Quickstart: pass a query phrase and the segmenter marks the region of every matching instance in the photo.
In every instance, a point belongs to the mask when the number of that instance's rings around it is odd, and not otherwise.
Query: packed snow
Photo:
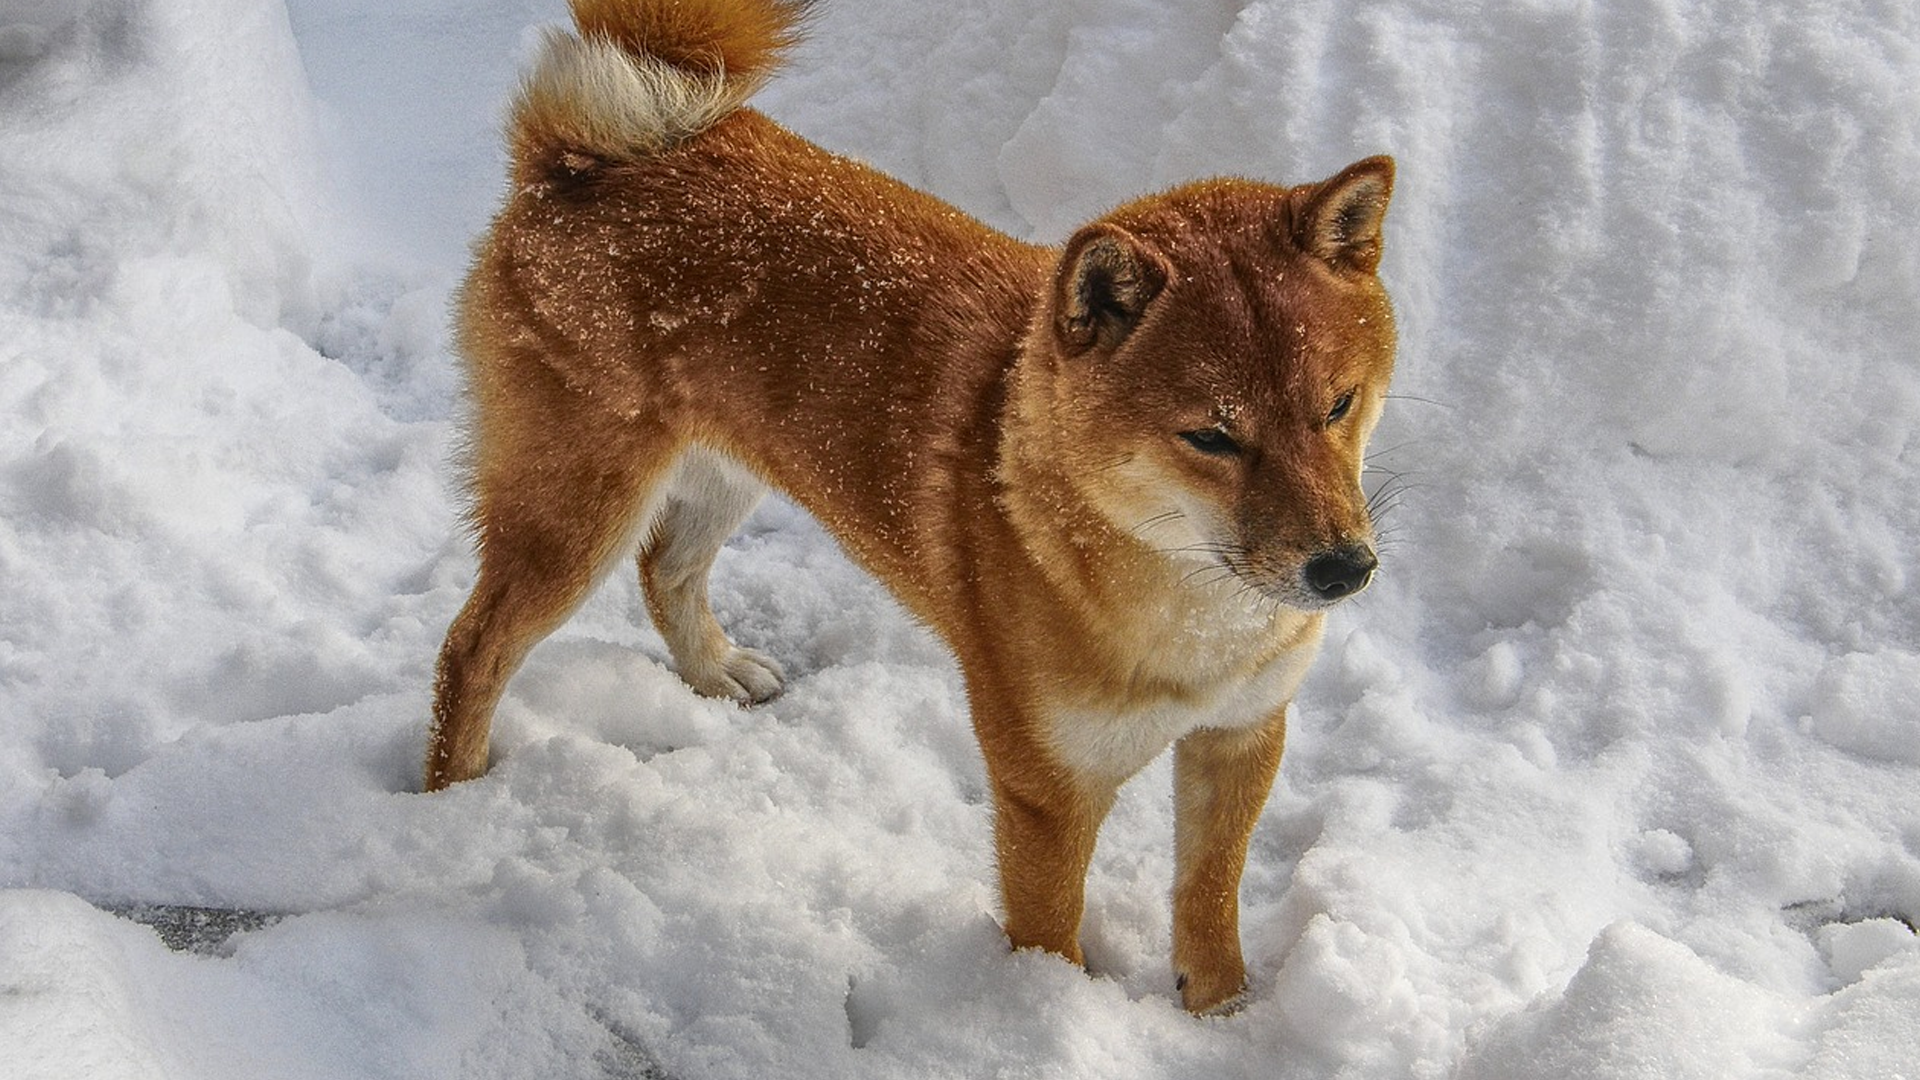
[[[1225,1020],[1183,1014],[1168,971],[1171,810],[1165,761],[1122,793],[1089,878],[1088,975],[1046,955],[1009,955],[996,925],[988,807],[956,670],[941,648],[790,504],[770,500],[722,555],[713,589],[722,621],[794,676],[785,697],[749,711],[693,696],[672,673],[627,574],[612,580],[529,661],[499,712],[493,773],[435,796],[417,794],[432,657],[475,569],[458,520],[458,381],[444,326],[449,293],[502,185],[498,112],[555,0],[7,0],[0,33],[0,1076],[28,1078],[1052,1077],[1889,1079],[1920,1076],[1920,97],[1920,9],[1904,1],[1263,0],[1171,6],[1159,0],[826,0],[807,43],[757,104],[815,141],[873,162],[1018,235],[1049,242],[1127,196],[1207,173],[1312,180],[1377,151],[1400,161],[1384,273],[1400,310],[1404,350],[1372,482],[1398,485],[1379,584],[1334,614],[1242,887],[1252,1000]],[[197,907],[249,914],[177,953],[146,922]]]

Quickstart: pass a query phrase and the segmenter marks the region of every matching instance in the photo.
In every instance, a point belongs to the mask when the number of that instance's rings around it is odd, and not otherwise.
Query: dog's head
[[[1376,274],[1394,166],[1384,157],[1360,161],[1323,183],[1281,188],[1233,180],[1205,181],[1133,203],[1079,230],[1064,247],[1054,278],[1045,324],[1034,336],[1048,338],[1051,429],[1080,493],[1115,526],[1174,559],[1193,562],[1192,581],[1220,580],[1297,609],[1320,610],[1364,588],[1376,566],[1371,518],[1360,482],[1365,442],[1379,419],[1394,358],[1395,336],[1389,300]]]

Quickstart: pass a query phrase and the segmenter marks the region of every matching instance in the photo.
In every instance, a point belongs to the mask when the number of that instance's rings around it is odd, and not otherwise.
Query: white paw
[[[777,696],[784,687],[784,672],[774,659],[759,651],[734,647],[723,656],[683,672],[683,678],[697,692],[706,696],[732,699],[744,705],[763,703]]]

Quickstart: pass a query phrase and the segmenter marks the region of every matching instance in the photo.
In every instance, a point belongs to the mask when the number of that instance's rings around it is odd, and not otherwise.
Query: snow
[[[1171,817],[1164,761],[1122,793],[1089,878],[1088,976],[1043,956],[1006,954],[996,926],[984,777],[952,662],[798,510],[770,501],[722,556],[713,589],[723,622],[795,676],[787,696],[749,712],[692,696],[669,670],[630,580],[614,580],[530,660],[499,712],[495,771],[437,796],[416,795],[432,655],[472,576],[453,482],[458,390],[442,322],[449,292],[501,186],[497,111],[539,26],[562,18],[559,0],[11,0],[0,29],[0,1076],[37,1077],[796,1077],[996,1076],[1913,1078],[1920,1051],[1920,202],[1920,10],[1905,2],[1272,0],[1171,10],[1148,0],[827,0],[808,43],[759,104],[806,135],[886,168],[1013,232],[1045,241],[1136,192],[1213,172],[1308,180],[1381,150],[1401,165],[1384,271],[1402,314],[1402,370],[1373,461],[1402,484],[1377,586],[1339,612],[1301,699],[1242,892],[1253,1001],[1224,1021],[1182,1014],[1167,969]],[[275,914],[181,954],[119,910],[174,904]]]

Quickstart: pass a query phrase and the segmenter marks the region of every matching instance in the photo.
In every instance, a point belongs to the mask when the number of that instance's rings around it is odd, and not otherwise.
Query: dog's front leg
[[[1099,828],[1117,792],[1117,783],[1085,781],[1060,762],[1037,735],[1037,725],[1019,724],[1006,714],[987,719],[976,714],[976,722],[986,719],[981,732],[993,794],[996,850],[1005,917],[1004,929],[1014,949],[1038,948],[1061,955],[1077,965],[1085,964],[1078,938],[1083,911],[1085,880]]]
[[[1246,985],[1239,933],[1239,886],[1252,829],[1267,798],[1280,761],[1284,742],[1285,706],[1261,726],[1245,729],[1200,728],[1177,741],[1175,753],[1176,832],[1176,877],[1173,895],[1173,960],[1185,1008],[1195,1013],[1232,1011]]]

